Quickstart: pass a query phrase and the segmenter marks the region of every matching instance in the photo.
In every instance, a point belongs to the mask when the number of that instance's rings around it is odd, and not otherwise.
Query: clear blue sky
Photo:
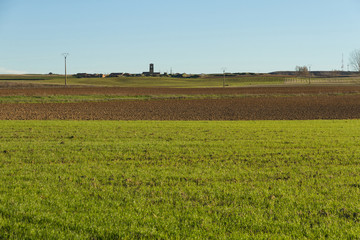
[[[155,63],[155,71],[169,71],[171,67],[174,72],[201,73],[210,73],[221,72],[224,66],[227,72],[267,72],[281,70],[294,70],[296,65],[311,65],[313,70],[340,70],[343,53],[346,71],[350,51],[360,48],[360,0],[180,0],[46,0],[0,0],[0,73],[64,73],[62,52],[68,52],[68,72],[73,73],[81,72],[98,73],[123,72],[138,73],[147,70],[150,62]]]

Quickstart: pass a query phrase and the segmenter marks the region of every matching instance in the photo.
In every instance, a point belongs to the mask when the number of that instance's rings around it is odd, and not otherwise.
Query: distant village
[[[107,74],[109,75],[103,74],[99,74],[79,73],[72,75],[78,78],[104,78],[109,77],[107,78],[118,77],[139,77],[143,76],[152,77],[165,77],[186,78],[198,78],[202,76],[198,74],[185,74],[175,73],[175,74],[166,72],[162,74],[159,72],[155,72],[154,69],[154,65],[152,62],[149,66],[149,70],[148,72],[144,72],[140,74],[135,74],[119,72],[113,73]]]
[[[138,74],[127,73],[119,72],[107,74],[102,74],[78,73],[73,75],[74,77],[81,78],[103,78],[126,77],[162,77],[185,78],[198,78],[211,75],[212,76],[230,76],[253,75],[264,75],[264,73],[234,73],[212,74],[197,74],[175,73],[169,73],[165,72],[161,74],[160,72],[155,72],[153,62],[149,66],[149,71]],[[359,74],[359,72],[341,71],[334,70],[332,71],[310,71],[305,67],[297,67],[297,71],[279,71],[266,73],[270,75],[295,76],[308,76],[310,75],[316,77],[343,77],[357,75]]]

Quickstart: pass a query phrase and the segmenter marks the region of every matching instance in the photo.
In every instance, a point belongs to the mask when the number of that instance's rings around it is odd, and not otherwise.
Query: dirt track
[[[11,119],[15,120],[22,119],[64,119],[87,120],[200,120],[248,120],[315,119],[352,119],[356,118],[360,119],[360,95],[346,95],[336,96],[323,95],[319,96],[274,97],[250,97],[227,99],[176,100],[158,100],[146,101],[142,100],[130,101],[126,101],[67,103],[27,104],[0,104],[0,119]]]
[[[292,86],[257,87],[227,88],[135,88],[123,87],[125,88],[117,87],[70,87],[66,88],[62,87],[50,88],[26,88],[22,89],[12,88],[8,88],[0,89],[0,96],[22,95],[26,96],[45,95],[93,95],[97,94],[106,95],[122,95],[127,96],[148,95],[185,94],[189,95],[196,94],[201,94],[205,95],[214,94],[230,95],[243,94],[325,94],[342,93],[346,94],[351,93],[360,93],[360,86],[300,86],[296,87]]]

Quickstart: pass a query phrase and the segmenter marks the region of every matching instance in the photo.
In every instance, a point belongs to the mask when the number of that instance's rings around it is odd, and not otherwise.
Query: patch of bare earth
[[[126,101],[95,102],[63,103],[0,104],[0,119],[6,119],[17,120],[24,119],[28,120],[39,119],[43,120],[60,119],[85,120],[284,120],[317,119],[356,119],[360,118],[360,95],[320,95],[314,96],[274,97],[269,96],[265,97],[251,97],[224,99],[174,100],[176,99],[146,101],[142,100]]]

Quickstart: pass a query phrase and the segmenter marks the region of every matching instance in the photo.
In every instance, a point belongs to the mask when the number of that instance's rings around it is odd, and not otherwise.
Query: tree
[[[354,70],[360,72],[360,49],[357,49],[353,51],[350,55],[350,63]]]
[[[296,69],[297,75],[301,77],[305,77],[309,75],[309,71],[307,66],[296,66]]]

